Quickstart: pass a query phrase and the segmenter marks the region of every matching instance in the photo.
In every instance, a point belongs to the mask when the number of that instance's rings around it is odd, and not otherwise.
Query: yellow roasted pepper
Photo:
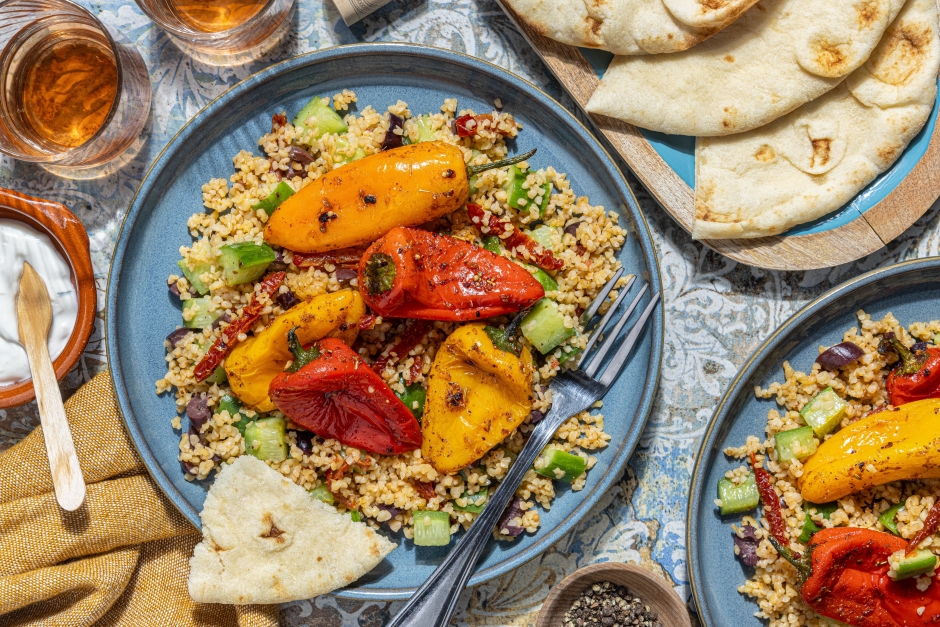
[[[423,438],[422,455],[439,473],[450,474],[470,465],[510,435],[530,413],[533,400],[532,390],[533,362],[529,349],[523,348],[519,356],[496,347],[485,331],[482,322],[459,327],[441,346],[435,358],[430,374],[422,426]]]
[[[844,428],[820,445],[817,451],[805,462],[800,486],[803,499],[815,503],[829,502],[872,487],[899,480],[940,478],[940,399],[926,399],[902,405],[894,411],[883,411],[864,418]]]
[[[303,346],[326,337],[336,337],[351,345],[357,337],[359,319],[367,312],[359,291],[347,289],[318,296],[295,306],[279,316],[262,333],[236,345],[223,363],[233,393],[244,403],[259,411],[265,412],[276,409],[268,394],[271,381],[284,370],[285,366],[292,358],[287,341],[287,332],[296,327],[296,334]]]

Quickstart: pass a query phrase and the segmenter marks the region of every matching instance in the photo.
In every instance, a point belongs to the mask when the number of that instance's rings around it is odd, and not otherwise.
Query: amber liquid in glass
[[[70,148],[80,146],[93,137],[105,121],[113,105],[118,85],[117,69],[110,50],[99,41],[83,38],[73,38],[48,45],[38,46],[32,59],[25,66],[25,75],[19,83],[21,87],[19,103],[25,118],[35,134],[57,145]]]
[[[267,0],[169,0],[171,4],[181,19],[192,28],[205,32],[220,32],[233,28],[242,24],[253,17],[264,8]]]

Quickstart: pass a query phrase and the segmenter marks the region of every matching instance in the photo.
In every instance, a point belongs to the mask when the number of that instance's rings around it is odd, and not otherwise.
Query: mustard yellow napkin
[[[201,534],[169,503],[151,480],[127,436],[115,402],[110,374],[102,373],[80,389],[65,405],[87,488],[87,500],[79,510],[69,513],[60,509],[55,501],[41,428],[37,428],[21,442],[0,456],[0,626],[87,627],[277,627],[278,606],[230,606],[193,603],[187,590],[188,561]]]

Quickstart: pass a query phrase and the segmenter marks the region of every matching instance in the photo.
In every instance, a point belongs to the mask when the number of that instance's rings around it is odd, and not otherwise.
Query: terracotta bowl
[[[73,284],[78,294],[78,309],[76,323],[68,342],[62,352],[53,364],[57,379],[62,379],[77,363],[87,344],[94,326],[97,294],[89,248],[89,238],[83,225],[64,205],[0,188],[0,219],[18,220],[40,232],[48,235],[59,252],[68,262],[71,268]],[[31,379],[11,385],[0,386],[0,408],[12,407],[34,400],[35,394]]]
[[[690,615],[685,605],[666,580],[643,568],[629,564],[609,562],[592,565],[575,571],[555,587],[544,603],[539,614],[536,627],[563,627],[564,617],[571,605],[590,584],[606,581],[626,587],[630,593],[639,598],[652,610],[656,612],[663,627],[691,627]]]

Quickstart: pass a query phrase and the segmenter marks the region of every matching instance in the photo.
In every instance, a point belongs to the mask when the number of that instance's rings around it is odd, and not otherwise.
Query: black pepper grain
[[[626,588],[607,581],[603,581],[591,585],[574,601],[564,618],[564,627],[612,627],[618,625],[624,626],[628,625],[640,627],[663,627],[657,614],[640,599],[632,595]]]

